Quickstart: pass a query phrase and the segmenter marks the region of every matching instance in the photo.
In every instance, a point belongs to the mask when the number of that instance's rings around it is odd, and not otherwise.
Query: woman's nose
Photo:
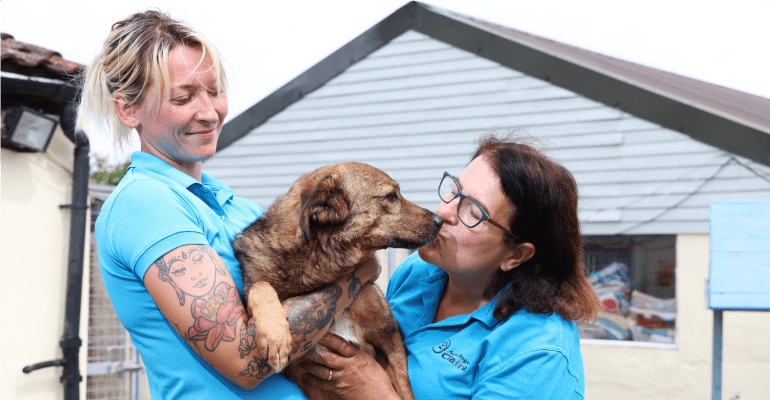
[[[208,126],[216,126],[219,122],[219,114],[216,109],[213,99],[211,99],[209,95],[205,94],[197,97],[199,97],[198,106],[198,110],[196,111],[195,118],[202,123]]]

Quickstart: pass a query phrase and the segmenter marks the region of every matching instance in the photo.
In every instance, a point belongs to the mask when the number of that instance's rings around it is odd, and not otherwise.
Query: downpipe
[[[76,146],[74,150],[74,165],[72,199],[71,204],[60,206],[71,210],[70,235],[65,307],[64,332],[59,344],[62,350],[62,358],[30,365],[23,368],[23,373],[30,373],[35,370],[53,366],[64,366],[60,380],[64,387],[64,398],[68,400],[73,399],[79,399],[79,384],[82,380],[79,365],[79,353],[82,341],[79,335],[83,272],[88,205],[89,159],[88,155],[90,148],[87,136],[81,131],[76,131],[75,119],[76,115],[76,101],[71,101],[65,106],[60,118],[61,127],[68,135],[76,137]]]

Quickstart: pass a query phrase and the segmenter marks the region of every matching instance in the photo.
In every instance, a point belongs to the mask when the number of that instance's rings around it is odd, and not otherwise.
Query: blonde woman
[[[206,37],[187,24],[158,11],[140,12],[114,24],[100,54],[86,73],[78,119],[80,125],[88,118],[114,131],[115,140],[123,144],[136,129],[142,149],[132,155],[132,163],[122,181],[103,206],[96,222],[96,239],[103,278],[115,310],[143,358],[153,399],[304,398],[296,385],[274,371],[255,347],[255,327],[259,316],[250,317],[241,302],[242,276],[229,242],[264,211],[248,199],[236,197],[230,188],[202,171],[202,162],[215,154],[217,141],[228,109],[225,74],[218,53]],[[346,294],[352,281],[342,280],[314,292],[284,301],[294,341],[292,360],[305,352],[325,334],[331,322],[353,301]],[[361,280],[375,279],[380,269],[374,260],[356,271]]]

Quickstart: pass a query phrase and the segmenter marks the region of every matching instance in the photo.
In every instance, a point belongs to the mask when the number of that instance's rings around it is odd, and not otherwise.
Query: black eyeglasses
[[[460,199],[458,203],[457,214],[460,221],[469,228],[473,228],[486,220],[491,224],[514,238],[519,239],[512,232],[497,222],[491,219],[489,216],[475,200],[461,192],[458,184],[452,175],[445,171],[438,189],[439,196],[444,203],[450,203],[459,195]]]

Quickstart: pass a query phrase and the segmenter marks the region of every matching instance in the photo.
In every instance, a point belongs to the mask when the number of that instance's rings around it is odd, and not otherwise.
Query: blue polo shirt
[[[99,260],[104,282],[117,315],[130,334],[145,363],[152,399],[305,399],[298,387],[282,375],[274,375],[252,390],[245,390],[234,384],[214,369],[188,345],[165,318],[145,288],[143,278],[148,269],[159,257],[180,246],[195,244],[207,244],[215,250],[224,262],[241,294],[243,285],[240,267],[230,243],[245,227],[262,215],[263,209],[248,199],[236,197],[228,186],[204,173],[200,182],[178,170],[156,156],[143,152],[132,153],[132,163],[125,176],[103,205],[95,227]],[[186,304],[192,304],[188,296]]]
[[[414,253],[396,269],[388,284],[387,296],[400,327],[408,354],[408,368],[412,389],[417,400],[438,399],[583,399],[585,387],[583,364],[578,333],[574,322],[567,321],[556,314],[549,315],[533,314],[521,309],[505,320],[498,320],[493,315],[495,301],[491,302],[470,314],[455,316],[433,324],[439,300],[444,289],[447,278],[446,272],[420,259],[418,253]]]

